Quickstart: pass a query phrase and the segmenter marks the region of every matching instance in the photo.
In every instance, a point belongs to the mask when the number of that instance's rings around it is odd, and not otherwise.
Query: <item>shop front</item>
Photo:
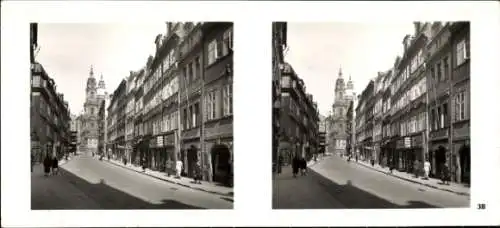
[[[157,141],[156,143],[157,138],[153,136],[149,139],[149,145],[148,150],[146,154],[146,166],[151,169],[155,170],[157,168],[153,166],[156,162],[154,159],[154,152],[156,149]]]
[[[291,144],[287,141],[280,141],[279,144],[278,150],[282,160],[282,165],[292,164],[291,163],[292,159],[292,155]]]
[[[182,161],[182,155],[178,154],[177,157],[175,156],[177,143],[175,139],[175,132],[173,132],[168,134],[164,135],[159,138],[163,141],[160,150],[160,154],[159,158],[160,162],[162,165],[162,171],[164,171],[172,175],[175,173],[176,162],[176,158]],[[183,161],[183,166],[185,166],[184,163]]]
[[[183,163],[183,172],[181,175],[193,178],[195,173],[195,169],[197,164],[202,165],[200,164],[201,158],[201,149],[199,141],[195,140],[191,140],[193,141],[184,141],[182,147],[181,154],[180,158],[181,156]]]
[[[224,184],[232,184],[232,163],[233,159],[232,152],[232,138],[225,138],[219,137],[205,142],[205,147],[207,150],[202,157],[201,163],[207,168],[211,165],[211,169],[205,169],[205,172],[211,172],[205,174],[207,178],[212,175],[212,181],[217,182]]]
[[[447,159],[447,157],[449,153],[449,144],[445,141],[440,141],[436,142],[433,142],[430,148],[429,153],[429,157],[431,161],[431,166],[430,177],[436,178],[440,178],[445,163],[447,163],[449,159]]]

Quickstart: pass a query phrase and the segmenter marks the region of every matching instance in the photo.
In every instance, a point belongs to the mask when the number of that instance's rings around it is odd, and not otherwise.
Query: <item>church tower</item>
[[[333,149],[333,151],[329,151],[337,154],[346,154],[346,140],[348,136],[346,131],[347,127],[347,111],[351,97],[350,94],[353,88],[353,83],[350,77],[346,87],[346,85],[343,77],[342,68],[339,68],[338,77],[335,83],[335,89],[334,87],[335,97],[334,102],[332,106],[332,114],[330,120],[330,131],[328,136],[330,144],[329,148]]]
[[[335,102],[342,102],[342,101],[344,97],[345,91],[345,87],[344,80],[342,76],[342,70],[340,67],[339,70],[338,77],[335,84]]]
[[[105,97],[105,86],[104,81],[102,75],[98,85],[94,74],[94,70],[93,66],[91,66],[88,79],[87,80],[85,92],[86,92],[86,98],[84,104],[84,112],[82,118],[82,130],[81,134],[82,144],[82,149],[89,153],[90,152],[97,152],[98,136],[98,119],[99,105]]]

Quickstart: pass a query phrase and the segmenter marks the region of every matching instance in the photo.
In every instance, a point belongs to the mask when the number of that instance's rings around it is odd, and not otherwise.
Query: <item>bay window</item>
[[[223,86],[223,116],[227,116],[232,114],[232,85],[230,84]]]
[[[456,95],[455,102],[455,119],[456,121],[460,121],[465,119],[465,91],[461,91]]]
[[[465,62],[465,60],[469,58],[470,57],[469,42],[465,40],[461,40],[456,46],[456,65],[458,66]]]
[[[208,45],[208,52],[207,57],[208,65],[212,64],[213,63],[217,60],[218,56],[217,47],[217,42],[214,38]]]
[[[232,39],[232,28],[230,28],[224,32],[223,37],[223,41],[222,54],[223,56],[227,55],[232,48],[233,44]]]

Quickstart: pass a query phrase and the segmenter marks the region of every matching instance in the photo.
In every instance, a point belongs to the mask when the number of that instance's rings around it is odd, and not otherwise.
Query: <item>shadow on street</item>
[[[351,179],[344,185],[339,184],[311,170],[308,170],[308,175],[311,175],[329,194],[333,196],[345,206],[349,209],[384,209],[382,208],[390,209],[394,208],[399,209],[410,208],[435,208],[436,206],[428,204],[424,202],[416,201],[408,201],[408,205],[398,205],[372,194],[357,187],[352,184]]]
[[[94,184],[89,182],[68,171],[61,167],[59,176],[51,176],[47,178],[60,178],[56,181],[65,181],[70,183],[83,192],[93,200],[98,203],[98,208],[85,208],[77,207],[80,209],[204,209],[202,208],[186,204],[173,200],[162,200],[162,204],[156,204],[150,203],[131,195],[107,185],[103,179],[98,183]],[[31,206],[32,210],[56,210],[77,209],[77,208],[63,208],[56,202],[51,202],[44,205],[36,205],[32,195],[32,201]],[[62,192],[67,190],[65,189],[57,189]],[[33,187],[32,185],[32,191],[34,191]]]

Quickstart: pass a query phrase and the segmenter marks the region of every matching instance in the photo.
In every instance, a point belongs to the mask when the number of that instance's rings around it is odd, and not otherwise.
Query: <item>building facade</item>
[[[142,99],[143,113],[141,117],[144,130],[145,147],[141,152],[140,156],[146,159],[148,167],[153,169],[172,173],[175,163],[179,158],[178,128],[179,124],[178,103],[179,79],[179,73],[177,53],[177,48],[180,41],[184,36],[184,29],[181,23],[167,23],[166,35],[158,35],[155,40],[156,50],[155,54],[148,63],[144,76],[142,92]]]
[[[155,39],[156,50],[154,56],[149,56],[145,67],[137,72],[133,72],[114,92],[108,107],[108,144],[115,150],[121,150],[122,140],[124,149],[126,158],[136,165],[144,161],[147,168],[169,173],[173,172],[177,161],[183,161],[182,175],[192,177],[197,164],[201,167],[204,180],[221,182],[232,185],[233,156],[232,151],[232,124],[233,120],[232,113],[232,38],[233,28],[232,23],[193,23],[189,22],[177,23],[167,22],[166,33],[157,35]],[[124,134],[120,131],[123,124]],[[117,152],[119,158],[122,152]]]
[[[332,106],[332,114],[330,118],[331,131],[328,136],[330,140],[332,152],[339,155],[345,155],[347,150],[346,151],[347,139],[348,135],[346,131],[347,111],[350,101],[352,101],[355,95],[354,92],[354,86],[350,76],[346,86],[342,73],[342,69],[339,69],[339,73],[335,85],[335,98],[334,102]]]
[[[448,164],[452,171],[452,180],[458,182],[470,182],[470,83],[469,79],[470,75],[470,36],[469,34],[470,24],[463,22],[446,23],[436,22],[431,25],[433,37],[428,45],[427,74],[429,93],[429,118],[430,122],[429,141],[429,159],[431,163],[431,176],[439,176],[444,164]]]
[[[124,78],[117,88],[113,93],[110,99],[110,103],[108,107],[108,115],[107,119],[108,125],[107,131],[109,137],[107,143],[107,147],[109,155],[116,159],[122,160],[126,158],[125,149],[125,123],[126,91],[126,86],[127,82]]]
[[[452,180],[458,182],[470,182],[470,62],[470,24],[463,22],[440,22],[426,23],[414,22],[415,34],[405,36],[403,40],[404,53],[401,57],[397,57],[393,68],[387,72],[379,73],[378,77],[371,81],[360,96],[356,111],[356,132],[358,148],[365,159],[373,159],[382,165],[389,164],[399,170],[409,172],[422,172],[422,165],[424,161],[429,161],[431,165],[430,176],[440,178],[442,169],[446,163],[450,167]],[[414,165],[417,160],[420,166]]]
[[[201,143],[202,107],[202,93],[204,68],[202,64],[204,61],[202,37],[203,38],[202,23],[186,23],[184,26],[186,37],[179,45],[179,49],[178,53],[179,59],[178,64],[181,72],[179,83],[180,88],[179,101],[179,105],[181,112],[181,144],[180,159],[182,159],[184,166],[184,174],[189,177],[194,177],[196,164],[201,166],[202,152]]]
[[[64,95],[57,92],[57,87],[55,81],[49,77],[42,65],[35,60],[34,50],[37,46],[37,24],[33,22],[30,26],[31,72],[30,113],[31,154],[34,161],[41,162],[45,156],[53,155],[61,159],[64,155],[68,153],[71,146],[71,131],[70,127],[71,119],[68,102],[64,100]]]
[[[326,150],[326,137],[327,121],[326,117],[319,114],[318,132],[319,142],[317,153],[320,154],[324,154]]]
[[[203,63],[204,67],[203,74],[203,112],[202,139],[203,143],[202,150],[205,157],[202,157],[202,167],[208,167],[208,179],[220,182],[225,182],[232,183],[233,169],[233,101],[232,97],[233,79],[233,23],[218,23],[208,22],[202,24],[203,42]]]
[[[272,113],[273,118],[272,121],[273,129],[272,136],[273,134],[272,150],[273,172],[277,171],[276,170],[276,166],[279,152],[279,146],[281,134],[280,129],[280,121],[281,99],[281,74],[284,64],[284,52],[286,48],[287,42],[287,22],[273,22],[272,33],[272,57],[273,55],[272,64],[273,69],[272,73],[273,77],[272,82],[272,94],[273,102]]]
[[[312,95],[306,93],[306,88],[302,79],[300,79],[289,63],[285,63],[282,73],[281,88],[280,132],[280,136],[279,150],[285,162],[289,162],[295,156],[303,157],[309,160],[317,153],[319,144],[319,115],[317,105],[313,100]]]

